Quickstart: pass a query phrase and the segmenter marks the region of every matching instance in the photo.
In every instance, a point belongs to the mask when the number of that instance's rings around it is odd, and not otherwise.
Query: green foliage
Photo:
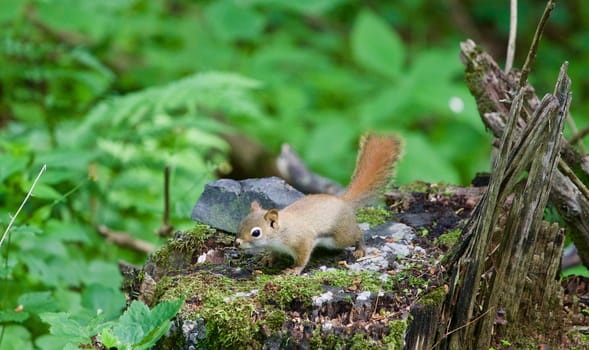
[[[63,346],[67,348],[78,348],[79,345],[93,343],[91,338],[98,335],[98,339],[106,348],[131,349],[149,349],[168,331],[171,325],[170,319],[176,315],[182,306],[183,300],[179,300],[171,302],[166,301],[159,304],[151,310],[144,304],[135,300],[118,320],[105,322],[102,314],[83,320],[78,320],[70,314],[61,312],[57,313],[42,313],[40,316],[42,320],[50,325],[50,335],[64,340]]]
[[[562,271],[561,275],[564,277],[569,276],[578,276],[589,277],[589,271],[585,266],[581,265],[576,265],[578,266],[571,267],[566,269]]]
[[[355,61],[369,71],[380,74],[393,80],[399,77],[404,60],[404,45],[396,32],[390,30],[386,22],[371,11],[363,10],[357,17],[350,36],[352,54]]]

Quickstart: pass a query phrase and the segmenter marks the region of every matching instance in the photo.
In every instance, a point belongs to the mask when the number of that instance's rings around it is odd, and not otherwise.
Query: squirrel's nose
[[[238,237],[235,241],[235,245],[238,247],[240,247],[242,243],[242,240],[239,238]]]

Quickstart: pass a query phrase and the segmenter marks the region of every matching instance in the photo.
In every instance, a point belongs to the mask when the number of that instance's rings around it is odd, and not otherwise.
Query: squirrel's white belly
[[[287,245],[283,244],[281,241],[273,240],[268,240],[265,244],[266,247],[273,251],[280,253],[289,255],[295,258],[297,257],[297,255],[294,250]]]
[[[338,246],[335,241],[332,237],[320,237],[314,240],[314,248],[318,246],[330,249],[340,249],[342,248]]]

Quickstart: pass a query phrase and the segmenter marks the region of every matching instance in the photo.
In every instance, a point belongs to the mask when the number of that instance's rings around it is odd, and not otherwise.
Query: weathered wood
[[[562,181],[557,166],[560,158],[561,134],[570,103],[570,80],[566,75],[567,63],[563,64],[554,94],[548,94],[539,102],[529,85],[514,92],[518,85],[514,76],[506,76],[489,56],[479,50],[472,41],[468,41],[462,46],[467,68],[467,81],[477,101],[481,115],[491,121],[486,123],[500,140],[489,186],[464,231],[462,244],[455,249],[446,265],[450,274],[448,295],[441,310],[441,325],[421,325],[423,329],[438,330],[433,339],[419,341],[428,346],[441,349],[488,349],[498,335],[517,340],[533,334],[526,333],[526,327],[534,327],[537,342],[558,344],[562,335],[562,291],[556,277],[559,272],[563,235],[559,228],[542,221],[554,178]],[[412,313],[414,323],[431,322],[434,317],[421,318],[420,312]],[[407,333],[407,345],[416,343],[411,335]]]
[[[469,40],[461,44],[461,58],[466,67],[466,82],[477,102],[477,106],[484,123],[497,138],[501,138],[513,100],[513,95],[517,85],[517,77],[513,75],[506,75],[488,54],[476,47],[475,43]],[[554,175],[553,184],[550,194],[550,200],[555,206],[561,216],[571,230],[571,237],[578,249],[582,260],[585,266],[589,266],[589,191],[571,169],[582,171],[588,173],[587,158],[581,155],[562,137],[560,141],[561,157],[558,170]],[[522,112],[517,122],[522,129],[533,112],[540,102],[529,84],[526,88],[528,92],[523,102]],[[570,94],[560,96],[570,99]],[[516,133],[522,132],[517,129]]]
[[[441,305],[438,305],[430,303],[419,303],[412,308],[411,313],[414,319],[420,321],[411,323],[406,333],[404,350],[415,350],[428,349],[432,348],[434,339],[430,336],[436,332],[436,327],[439,322],[441,311]]]

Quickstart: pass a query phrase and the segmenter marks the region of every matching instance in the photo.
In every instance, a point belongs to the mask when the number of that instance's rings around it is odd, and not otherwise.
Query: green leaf
[[[79,172],[87,172],[88,165],[96,158],[96,153],[94,150],[82,149],[72,149],[56,148],[36,155],[35,164],[40,167],[41,165],[46,164],[47,166],[48,173],[55,169],[62,169],[75,170]],[[66,139],[69,135],[64,132],[62,137]],[[68,133],[72,131],[67,130]]]
[[[70,222],[51,220],[47,222],[45,230],[47,235],[54,239],[64,242],[68,242],[89,243],[90,241],[88,228],[84,226],[74,222]]]
[[[92,260],[89,265],[85,275],[82,277],[84,283],[88,285],[93,284],[99,284],[104,286],[113,288],[117,288],[121,285],[122,281],[122,276],[117,266],[116,262],[109,262],[101,260]]]
[[[50,325],[50,333],[54,335],[66,338],[71,342],[88,343],[92,342],[90,337],[95,334],[88,334],[88,329],[73,319],[70,314],[65,312],[53,313],[47,312],[39,315],[42,321]]]
[[[351,44],[352,56],[357,63],[368,70],[382,75],[392,79],[397,79],[400,75],[405,53],[403,44],[397,33],[391,29],[387,23],[382,19],[369,10],[363,10],[357,17],[351,35]]]
[[[32,197],[35,197],[39,199],[52,200],[59,200],[63,198],[63,195],[53,188],[51,186],[38,182],[35,187],[32,193]],[[30,182],[24,182],[21,186],[22,191],[26,193],[29,191],[32,185],[32,181]]]
[[[205,14],[214,32],[224,41],[247,40],[253,40],[259,37],[265,24],[264,17],[247,7],[241,5],[236,1],[225,0],[213,2],[206,10]]]
[[[405,154],[398,166],[397,175],[397,183],[402,184],[409,183],[418,180],[435,183],[441,181],[451,183],[458,183],[459,178],[457,171],[449,165],[448,161],[440,151],[433,145],[421,134],[407,133],[402,134],[405,142]]]
[[[2,182],[11,175],[17,172],[21,172],[25,169],[27,162],[27,157],[15,157],[11,155],[7,154],[0,154],[0,182]]]
[[[0,1],[0,22],[12,20],[20,14],[22,10],[22,6],[27,4],[27,0],[14,0],[10,1]]]
[[[50,255],[44,256],[38,250],[26,251],[23,256],[31,278],[35,278],[47,285],[52,286],[60,286],[79,287],[82,278],[87,278],[88,274],[86,270],[86,262],[80,258],[51,256]],[[47,250],[49,246],[60,248],[59,242],[50,242],[45,247]]]
[[[12,322],[21,323],[28,319],[30,315],[28,312],[23,311],[17,312],[11,309],[8,309],[4,310],[0,310],[0,323],[5,323]]]
[[[126,304],[126,300],[124,295],[120,290],[97,284],[91,284],[85,288],[82,294],[82,305],[89,310],[100,311],[105,320],[110,320],[120,315]]]
[[[574,275],[574,276],[578,276],[589,277],[589,271],[585,266],[581,265],[577,265],[577,266],[572,267],[565,269],[567,270],[562,271],[562,276],[564,277]]]
[[[249,4],[257,4],[270,6],[273,8],[282,8],[306,15],[313,15],[318,16],[323,15],[341,4],[350,1],[348,0],[299,0],[295,1],[273,0],[250,0]]]
[[[33,292],[22,294],[18,299],[18,303],[23,306],[24,310],[33,313],[50,312],[56,310],[55,301],[52,296],[52,292],[48,291],[42,292]]]
[[[22,326],[18,325],[10,325],[6,326],[2,326],[4,335],[2,339],[1,348],[3,350],[33,350],[32,337],[30,331],[26,328]]]
[[[100,340],[106,348],[111,349],[118,349],[122,350],[126,349],[130,349],[130,345],[126,344],[123,344],[114,334],[112,328],[105,328],[101,333],[99,337]]]
[[[303,152],[304,158],[309,162],[310,166],[326,176],[333,177],[340,179],[348,180],[352,171],[336,164],[353,164],[356,155],[351,149],[356,147],[356,141],[357,135],[354,129],[350,128],[348,123],[340,118],[327,118],[323,117],[321,122],[308,137],[305,141]],[[334,135],[337,135],[337,142],[334,142]]]
[[[112,335],[106,332],[110,340],[117,338],[117,342],[128,345],[133,345],[133,349],[146,349],[154,345],[157,341],[170,327],[170,319],[176,315],[182,305],[183,300],[178,300],[171,302],[163,302],[155,306],[151,311],[144,303],[137,301],[133,301],[114,327],[112,331]]]
[[[49,334],[45,334],[36,338],[35,343],[38,349],[47,350],[66,350],[70,346],[74,344],[69,343],[67,338],[57,336]],[[77,345],[74,349],[78,349]]]

